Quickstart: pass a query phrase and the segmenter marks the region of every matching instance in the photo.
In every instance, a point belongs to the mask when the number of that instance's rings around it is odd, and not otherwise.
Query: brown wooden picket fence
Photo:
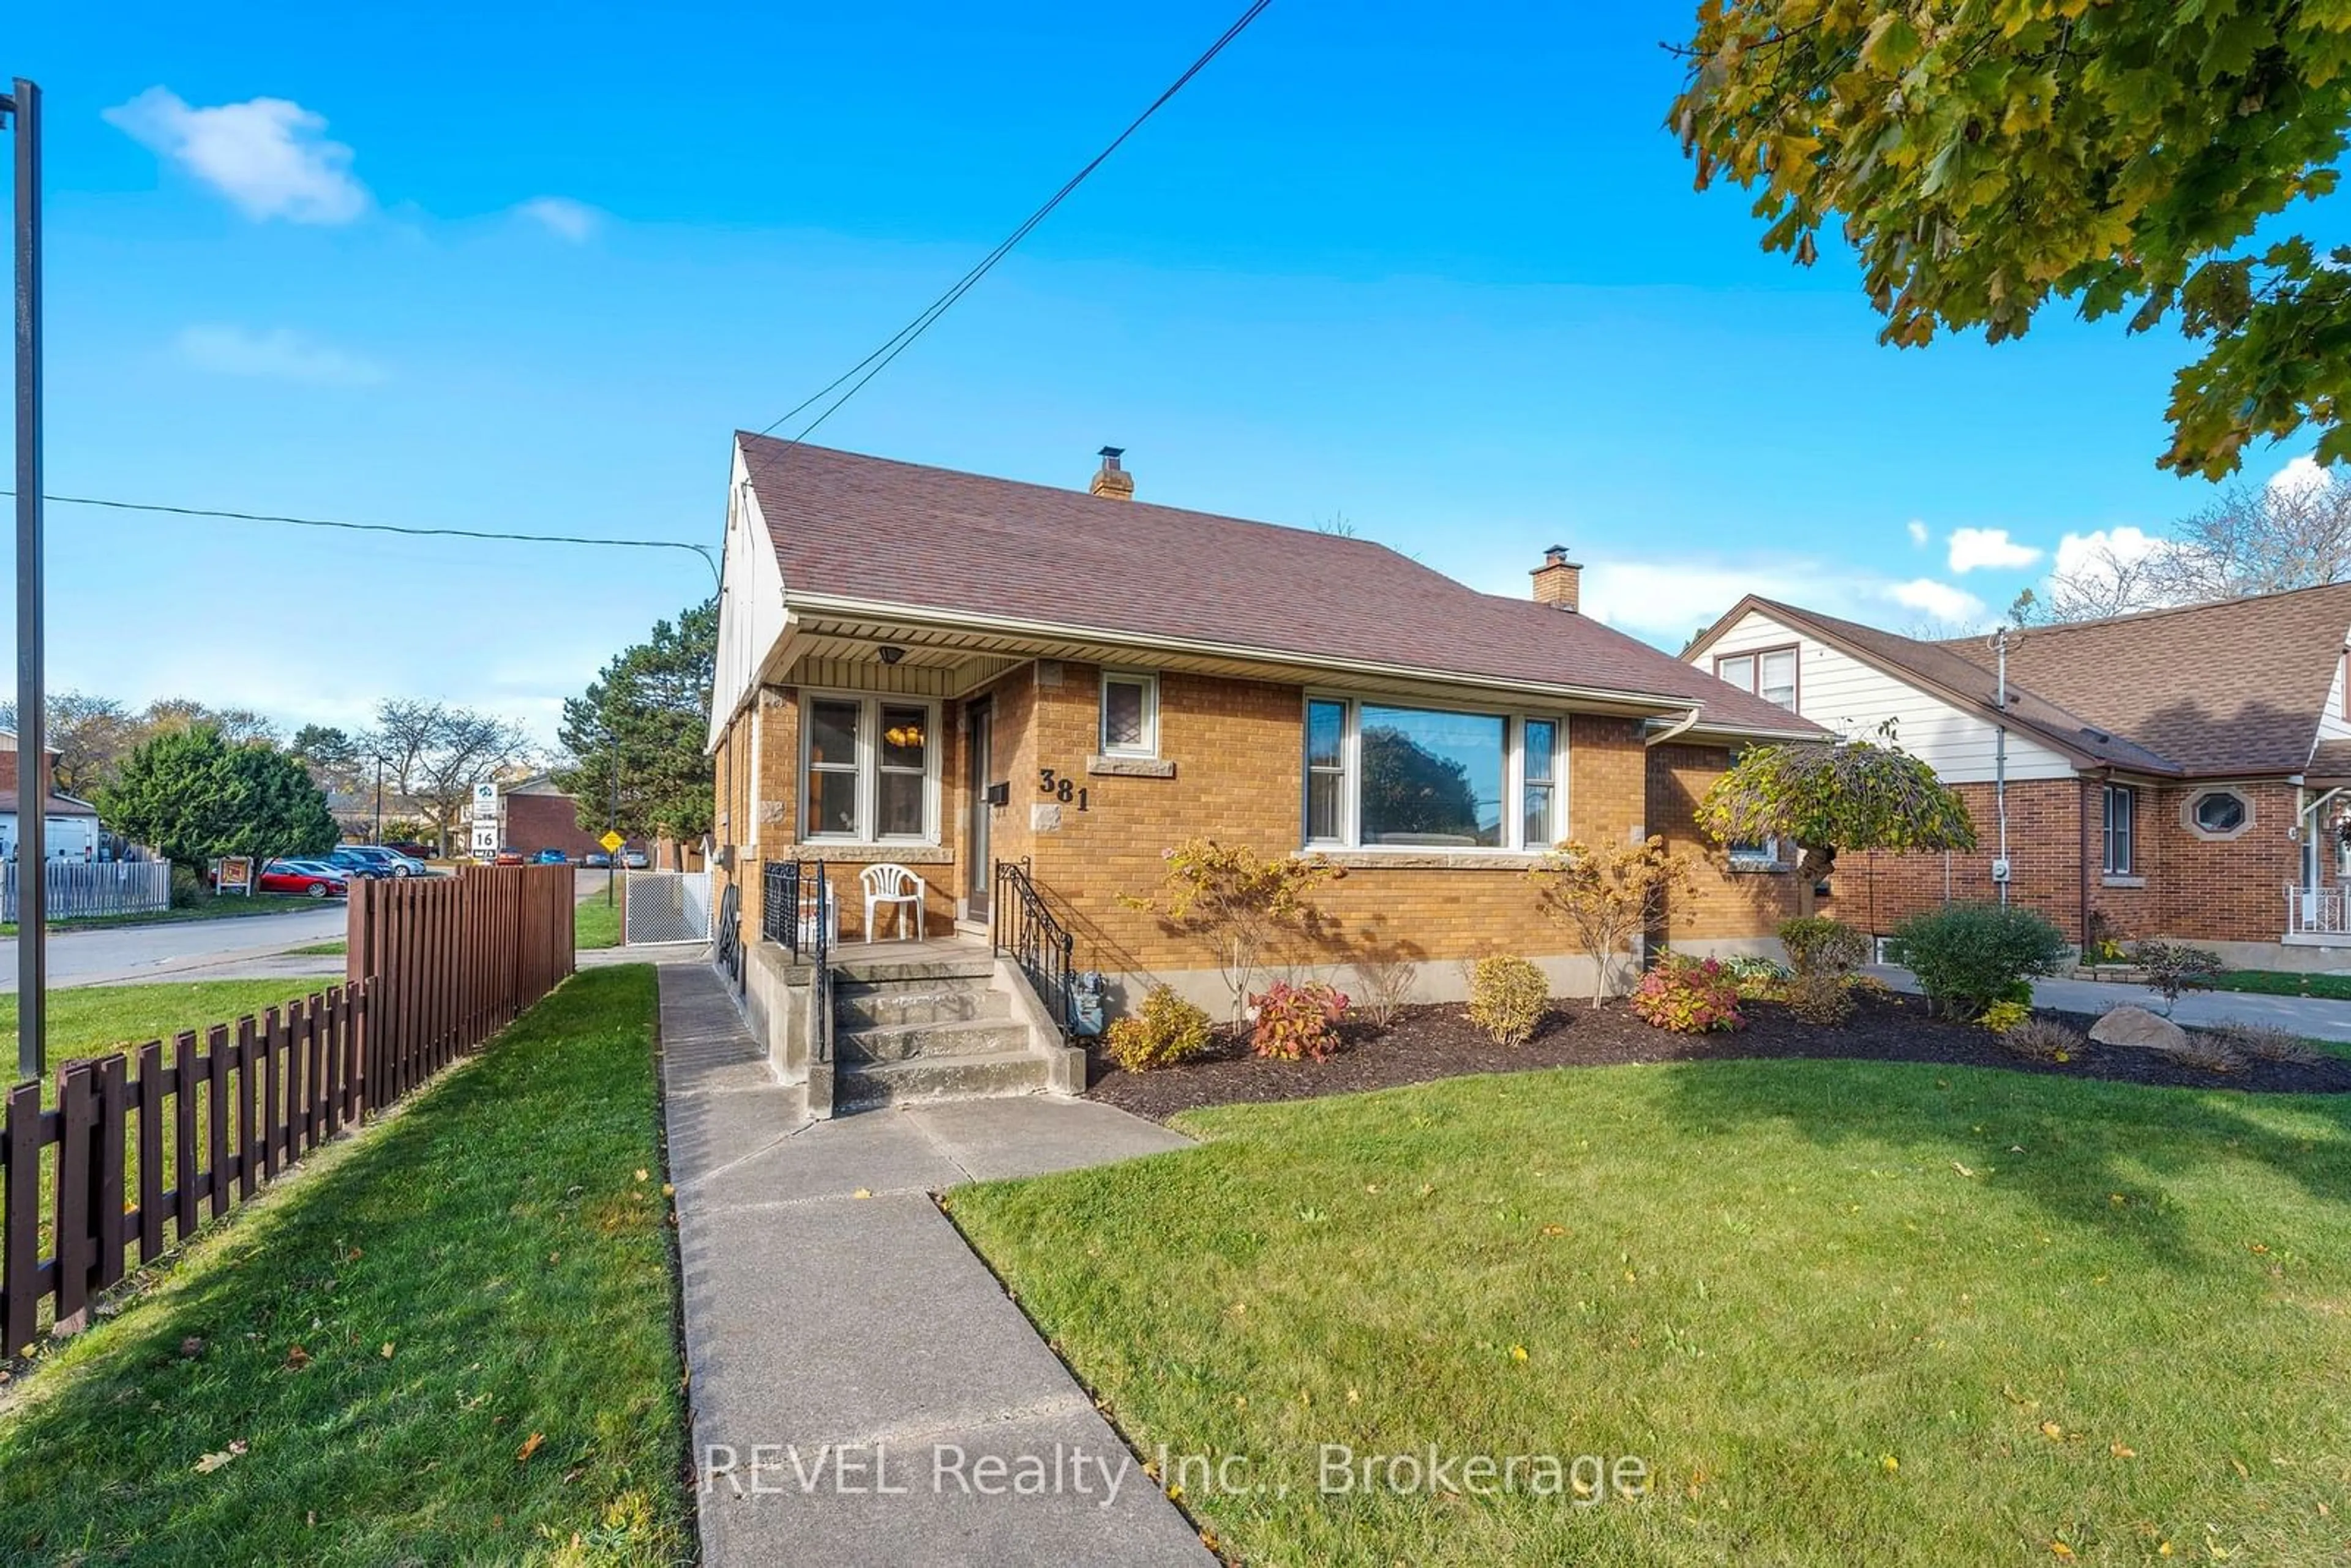
[[[162,1041],[57,1068],[54,1105],[44,1109],[38,1081],[9,1089],[0,1126],[0,1356],[16,1354],[36,1340],[45,1302],[54,1322],[69,1322],[125,1275],[131,1249],[143,1265],[184,1240],[329,1138],[394,1103],[464,1053],[479,1047],[573,971],[573,878],[567,867],[479,868],[453,878],[353,883],[350,915],[349,983],[247,1018]]]

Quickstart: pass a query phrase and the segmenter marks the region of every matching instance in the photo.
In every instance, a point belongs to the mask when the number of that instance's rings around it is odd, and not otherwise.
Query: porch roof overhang
[[[968,695],[1030,660],[1052,660],[1442,700],[1482,700],[1555,706],[1565,710],[1648,719],[1679,719],[1691,712],[1690,697],[1588,686],[1571,682],[1525,683],[1400,664],[1332,659],[1160,636],[1146,637],[958,612],[799,593],[788,596],[785,630],[762,667],[761,679],[771,684],[847,685],[855,666],[886,667],[907,693],[951,698]],[[1779,730],[1708,726],[1702,716],[1690,735],[1703,738],[1820,741],[1823,735],[1808,726]],[[883,666],[879,651],[886,645],[902,651],[894,665]]]

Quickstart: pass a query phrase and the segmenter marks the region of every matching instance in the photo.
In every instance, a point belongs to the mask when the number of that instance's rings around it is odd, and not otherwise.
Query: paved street
[[[51,988],[173,977],[203,979],[340,972],[340,957],[281,958],[284,949],[340,939],[347,934],[347,910],[340,902],[329,902],[318,908],[285,914],[51,933],[47,943]],[[16,940],[0,940],[0,993],[16,990]]]

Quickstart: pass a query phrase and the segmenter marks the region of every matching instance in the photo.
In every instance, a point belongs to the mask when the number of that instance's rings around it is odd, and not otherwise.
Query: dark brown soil
[[[1322,1063],[1263,1061],[1249,1054],[1246,1039],[1223,1034],[1208,1054],[1178,1066],[1134,1074],[1097,1060],[1089,1096],[1156,1120],[1204,1105],[1283,1101],[1391,1087],[1464,1074],[1593,1065],[1759,1058],[1889,1061],[1991,1068],[2173,1087],[2221,1088],[2261,1092],[2351,1092],[2351,1061],[2330,1054],[2313,1065],[2250,1061],[2238,1071],[2216,1073],[2179,1065],[2144,1051],[2090,1045],[2064,1064],[2020,1060],[2001,1048],[1989,1031],[1978,1026],[1931,1018],[1915,997],[1863,997],[1851,1021],[1834,1029],[1804,1023],[1773,1002],[1742,1003],[1750,1026],[1740,1032],[1687,1036],[1654,1029],[1616,1002],[1595,1011],[1580,1006],[1553,1012],[1532,1042],[1519,1048],[1498,1047],[1473,1026],[1459,1005],[1407,1008],[1384,1033],[1360,1022],[1347,1025],[1348,1047]],[[2047,1014],[2085,1032],[2092,1019]]]

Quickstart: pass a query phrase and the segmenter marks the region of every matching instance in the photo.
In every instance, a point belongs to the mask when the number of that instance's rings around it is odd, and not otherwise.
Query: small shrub
[[[1680,1033],[1730,1031],[1744,1028],[1746,1021],[1739,1010],[1740,991],[1722,964],[1714,959],[1694,960],[1668,954],[1645,974],[1631,1000],[1634,1012],[1652,1026]]]
[[[2006,998],[2029,977],[2052,973],[2072,950],[2057,928],[2038,913],[2015,905],[1955,903],[1913,916],[1895,931],[1888,950],[1895,961],[1910,967],[1937,1010],[1949,1017],[1974,1019],[1993,1003]]]
[[[1258,1013],[1251,1044],[1257,1056],[1277,1060],[1322,1061],[1335,1052],[1343,1043],[1336,1026],[1351,1006],[1349,998],[1326,982],[1311,981],[1300,986],[1280,981],[1249,999]]]
[[[2241,1071],[2246,1065],[2245,1060],[2230,1040],[2217,1034],[2200,1031],[2189,1031],[2181,1043],[2158,1049],[2158,1054],[2177,1065],[2216,1074],[2225,1074]]]
[[[1805,1022],[1826,1027],[1841,1026],[1850,1019],[1857,1007],[1843,977],[1832,973],[1813,972],[1796,975],[1785,987],[1785,1002],[1792,1014]]]
[[[2182,992],[2205,987],[2225,967],[2220,957],[2213,952],[2180,943],[2148,940],[2138,945],[2134,956],[2137,966],[2144,972],[2146,984],[2165,998],[2167,1014],[2173,1009]]]
[[[2086,965],[2113,965],[2124,962],[2126,956],[2110,915],[2094,905],[2087,915],[2085,936],[2082,950],[2082,960]]]
[[[1515,1047],[1530,1041],[1548,1011],[1551,1001],[1549,981],[1539,967],[1523,957],[1498,955],[1478,960],[1472,970],[1468,1017],[1499,1045]]]
[[[196,906],[203,895],[203,885],[195,869],[183,864],[174,864],[171,869],[169,901],[172,907],[183,909]]]
[[[2322,1060],[2321,1054],[2301,1037],[2273,1026],[2235,1021],[2216,1024],[2202,1032],[2217,1038],[2227,1046],[2248,1059],[2290,1065],[2312,1065]]]
[[[1847,993],[1856,998],[1866,996],[1875,998],[1886,998],[1895,994],[1892,987],[1883,979],[1874,975],[1855,974],[1844,977],[1844,982]]]
[[[2078,1059],[2087,1049],[2086,1038],[2077,1031],[2053,1020],[2030,1017],[1997,1033],[1996,1043],[2007,1052],[2025,1060],[2061,1064]]]
[[[2032,1016],[2029,1002],[2005,998],[1995,1002],[1986,1009],[1977,1020],[1980,1025],[1997,1034],[2004,1033],[2030,1020]]]
[[[1391,1026],[1401,1009],[1409,1003],[1417,986],[1418,967],[1414,961],[1392,954],[1358,958],[1351,967],[1355,978],[1358,998],[1357,1010],[1376,1029],[1384,1030]]]
[[[1212,1022],[1206,1010],[1182,998],[1170,986],[1152,986],[1138,1013],[1114,1020],[1104,1033],[1105,1050],[1114,1062],[1126,1071],[1138,1071],[1173,1064],[1205,1051],[1212,1040]]]
[[[1844,975],[1868,961],[1871,943],[1866,933],[1828,916],[1802,916],[1782,922],[1777,933],[1788,955],[1790,965],[1797,975]]]
[[[1793,977],[1789,967],[1760,956],[1741,955],[1722,960],[1722,967],[1731,978],[1743,999],[1777,999]]]

